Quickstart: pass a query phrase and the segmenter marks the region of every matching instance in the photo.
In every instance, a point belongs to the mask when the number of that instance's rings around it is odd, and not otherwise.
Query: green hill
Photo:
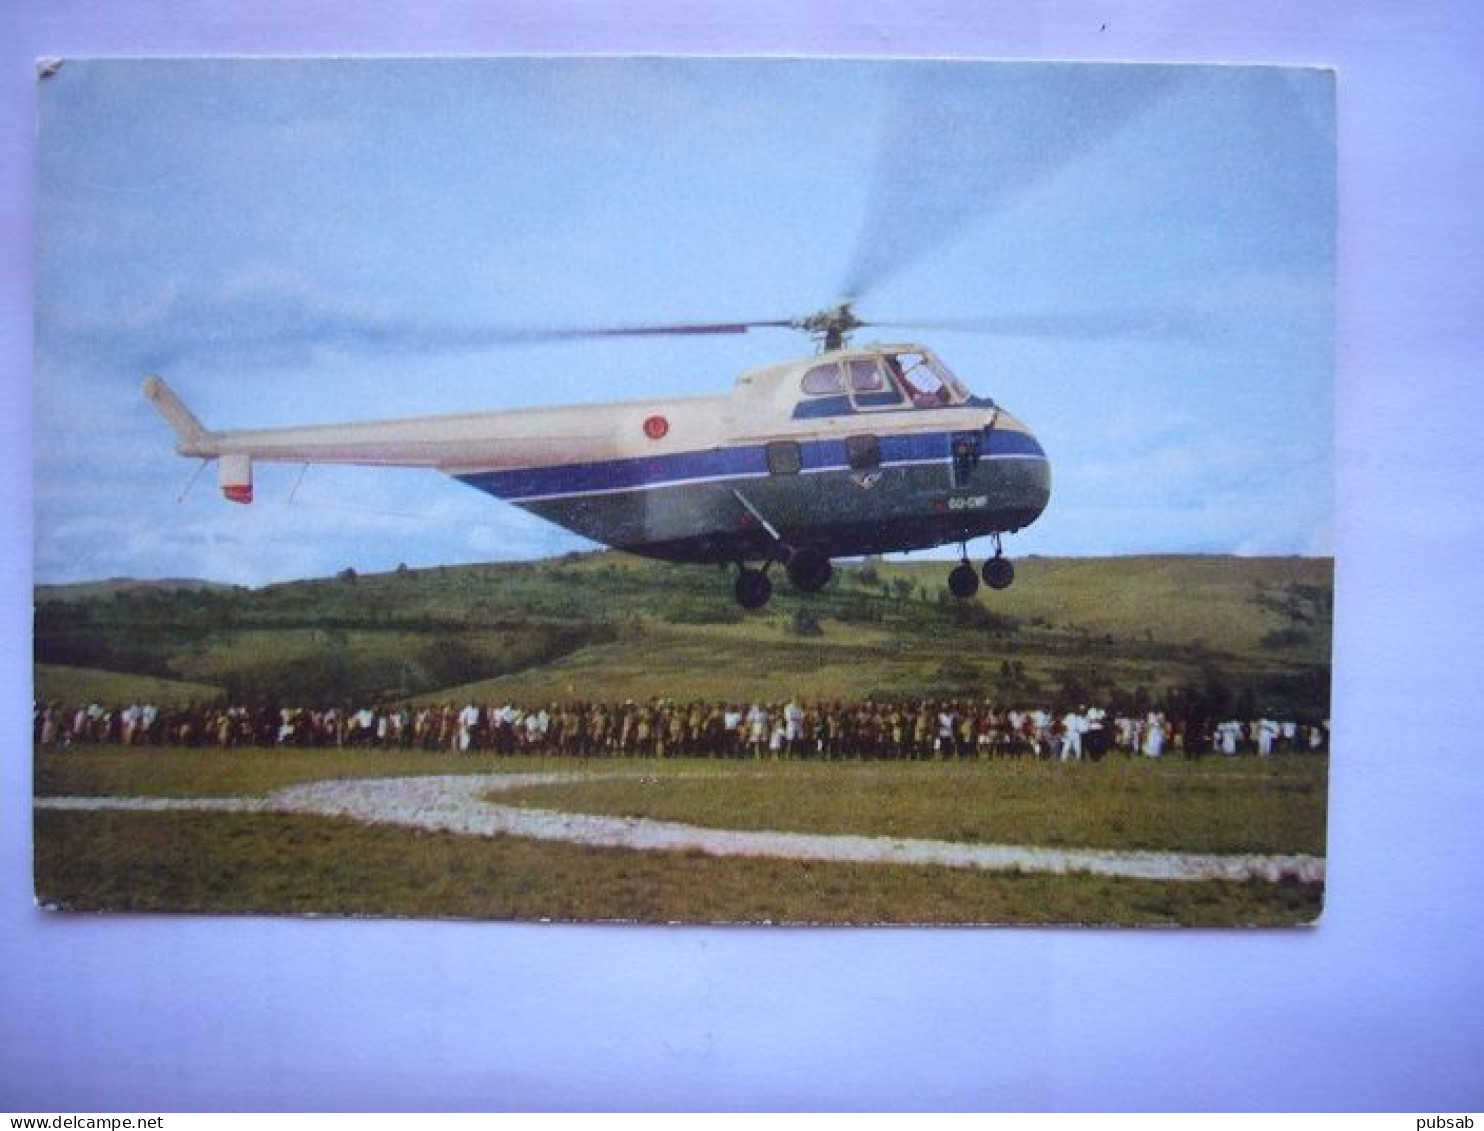
[[[33,595],[37,604],[52,601],[77,601],[95,598],[107,598],[121,592],[135,593],[151,591],[195,590],[230,591],[238,587],[219,583],[188,579],[151,579],[113,578],[107,580],[55,585],[37,585]]]
[[[184,707],[196,704],[211,704],[223,699],[223,689],[214,686],[142,675],[37,663],[34,672],[35,696],[41,702],[56,702],[77,705],[89,703],[118,704],[135,701],[152,703],[164,707]]]
[[[842,567],[824,593],[802,599],[780,578],[773,603],[761,613],[744,613],[732,603],[729,571],[653,563],[608,552],[539,562],[427,569],[306,581],[248,590],[186,582],[43,587],[36,594],[36,659],[50,697],[75,699],[86,685],[80,670],[208,685],[237,700],[431,699],[744,698],[970,695],[1050,703],[1064,698],[1158,699],[1181,687],[1315,715],[1327,710],[1332,616],[1332,561],[1307,558],[1160,557],[1020,560],[1015,586],[961,605],[943,591],[949,562],[868,562]]]

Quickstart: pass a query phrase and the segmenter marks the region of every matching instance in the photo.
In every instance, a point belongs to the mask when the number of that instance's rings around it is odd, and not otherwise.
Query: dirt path
[[[713,829],[654,819],[601,816],[499,805],[487,800],[488,793],[589,779],[594,775],[536,774],[354,779],[319,782],[285,788],[266,798],[36,798],[35,807],[54,810],[207,811],[263,812],[337,817],[474,836],[506,835],[643,851],[698,851],[713,855],[866,863],[923,864],[1002,871],[1093,874],[1117,877],[1186,881],[1211,880],[1323,881],[1325,859],[1306,855],[1228,855],[973,844],[905,838]]]

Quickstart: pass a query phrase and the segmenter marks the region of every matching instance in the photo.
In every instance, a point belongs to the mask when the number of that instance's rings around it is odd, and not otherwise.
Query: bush
[[[1312,638],[1310,633],[1302,629],[1293,627],[1268,632],[1261,639],[1260,643],[1265,649],[1274,650],[1307,645],[1311,642]]]

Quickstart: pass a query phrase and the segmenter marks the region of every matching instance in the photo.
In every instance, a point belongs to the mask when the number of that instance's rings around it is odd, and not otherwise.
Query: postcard
[[[48,59],[38,69],[35,409],[35,897],[51,909],[671,923],[1260,926],[1313,924],[1324,904],[1331,660],[1336,149],[1334,72],[1246,66],[643,57],[637,58]]]

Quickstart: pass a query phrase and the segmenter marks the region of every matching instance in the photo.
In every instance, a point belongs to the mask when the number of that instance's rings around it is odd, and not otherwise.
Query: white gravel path
[[[289,787],[264,798],[51,797],[34,799],[36,808],[57,810],[198,811],[262,812],[337,817],[474,836],[506,835],[644,851],[697,851],[712,855],[846,862],[911,864],[1057,874],[1082,873],[1117,877],[1185,881],[1210,880],[1323,881],[1325,859],[1306,855],[1228,855],[973,844],[904,838],[710,829],[670,821],[591,815],[499,805],[488,800],[486,794],[535,786],[591,779],[594,775],[552,773],[357,779],[325,781]]]

